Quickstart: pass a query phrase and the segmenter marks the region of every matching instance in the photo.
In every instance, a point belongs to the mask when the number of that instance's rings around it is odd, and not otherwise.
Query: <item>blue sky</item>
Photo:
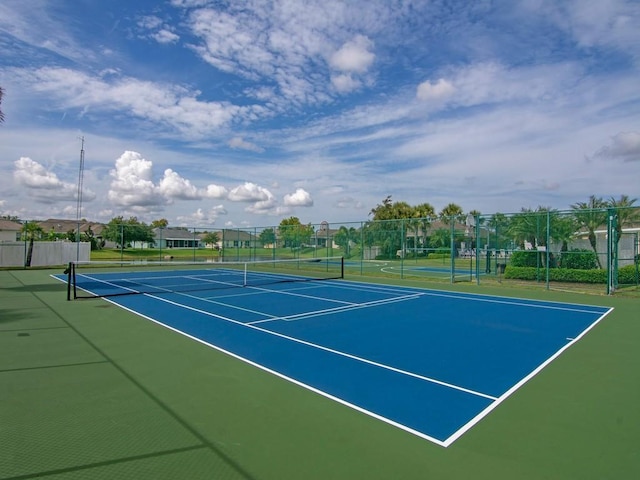
[[[80,136],[86,140],[82,216],[95,222],[134,215],[146,222],[165,217],[172,226],[268,226],[295,215],[304,223],[362,221],[386,196],[415,205],[428,201],[438,211],[451,202],[486,213],[513,212],[542,205],[563,210],[593,194],[605,197],[640,196],[640,2],[619,0],[506,0],[502,1],[350,0],[165,0],[3,0],[0,4],[0,84],[5,90],[2,106],[6,119],[0,127],[0,213],[25,219],[76,218]]]

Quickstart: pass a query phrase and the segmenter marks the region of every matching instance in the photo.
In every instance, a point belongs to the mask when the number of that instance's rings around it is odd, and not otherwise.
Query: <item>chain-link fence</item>
[[[34,222],[24,222],[13,234],[23,250],[18,263],[27,260],[30,241],[81,242],[91,245],[91,258],[99,260],[132,259],[170,261],[175,259],[213,262],[344,256],[346,275],[385,277],[453,283],[496,284],[611,294],[615,292],[638,292],[640,281],[639,267],[640,247],[640,207],[618,208],[527,211],[510,214],[472,215],[342,223],[298,224],[243,228],[190,227],[171,228],[167,227],[152,228],[143,224],[102,225],[71,222],[67,225],[43,225],[39,230],[33,227]],[[0,259],[9,244],[0,238]]]

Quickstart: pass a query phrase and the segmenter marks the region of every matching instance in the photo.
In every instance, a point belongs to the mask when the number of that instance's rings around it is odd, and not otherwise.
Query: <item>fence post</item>
[[[547,211],[546,216],[546,237],[545,241],[546,259],[546,289],[549,290],[550,286],[549,284],[550,280],[550,215],[551,211]]]

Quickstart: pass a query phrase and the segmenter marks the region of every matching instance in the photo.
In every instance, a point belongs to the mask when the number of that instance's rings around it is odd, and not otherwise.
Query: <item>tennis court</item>
[[[0,270],[0,479],[150,479],[341,479],[438,478],[492,480],[499,478],[540,479],[637,478],[640,470],[637,448],[640,437],[640,385],[637,381],[639,324],[637,299],[458,285],[429,290],[428,283],[370,278],[370,283],[343,281],[287,281],[201,290],[181,279],[182,291],[169,293],[153,282],[147,293],[116,296],[106,299],[67,301],[62,269]],[[554,359],[522,385],[527,374]],[[211,346],[195,337],[211,335]],[[171,323],[176,327],[163,327],[149,319]],[[393,405],[405,409],[394,418]],[[600,304],[608,312],[600,322]],[[172,328],[195,333],[190,338]],[[481,413],[469,421],[473,408]],[[479,404],[471,408],[467,395]],[[468,394],[447,385],[469,389]]]
[[[447,448],[550,362],[578,340],[612,310],[608,307],[541,301],[346,281],[340,279],[343,269],[333,260],[313,262],[311,276],[287,266],[287,271],[269,272],[276,262],[259,262],[257,271],[247,271],[247,264],[180,267],[156,270],[141,265],[111,271],[82,269],[74,272],[74,288],[91,295],[108,298],[113,303],[165,327],[419,437]]]

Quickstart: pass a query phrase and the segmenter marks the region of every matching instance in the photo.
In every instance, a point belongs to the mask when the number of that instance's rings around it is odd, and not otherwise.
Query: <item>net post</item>
[[[65,272],[67,275],[67,301],[71,301],[71,276],[72,262],[70,261]]]
[[[73,289],[73,298],[74,300],[78,298],[77,295],[77,291],[76,270],[76,264],[73,262],[71,262],[71,270]]]
[[[248,264],[246,261],[244,264],[243,287],[246,287],[248,282],[247,277]]]
[[[344,256],[342,256],[341,259],[340,279],[344,279]]]

